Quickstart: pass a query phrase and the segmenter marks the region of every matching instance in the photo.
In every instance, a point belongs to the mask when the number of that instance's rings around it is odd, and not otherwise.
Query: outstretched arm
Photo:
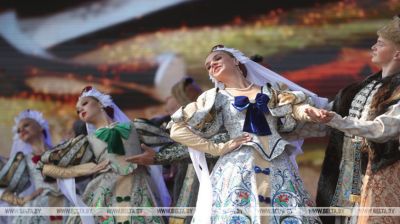
[[[398,138],[400,133],[400,105],[399,103],[390,107],[387,112],[377,117],[373,121],[356,120],[349,117],[342,117],[334,112],[324,110],[314,111],[316,110],[311,111],[307,110],[306,112],[315,122],[324,123],[347,134],[352,135],[363,137],[376,142],[383,142],[387,141],[391,139]]]
[[[107,169],[109,162],[108,160],[104,160],[98,164],[92,163],[94,162],[67,167],[60,167],[55,165],[49,164],[44,164],[42,168],[42,174],[46,176],[49,176],[55,178],[71,178],[83,176],[87,176],[104,170]]]

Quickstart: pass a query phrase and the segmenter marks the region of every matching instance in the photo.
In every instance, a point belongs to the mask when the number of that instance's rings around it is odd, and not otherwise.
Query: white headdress
[[[10,156],[12,156],[18,152],[22,152],[26,155],[32,152],[32,148],[30,144],[26,143],[19,138],[19,134],[17,133],[18,125],[19,124],[21,120],[29,118],[37,122],[43,130],[43,136],[45,144],[49,147],[51,147],[51,136],[50,134],[48,122],[44,119],[42,113],[38,111],[28,109],[23,111],[18,115],[14,118],[15,123],[12,129],[13,135],[13,143],[11,151]]]
[[[81,94],[79,98],[80,99],[84,97],[93,97],[97,99],[104,108],[109,107],[113,108],[114,113],[113,111],[114,116],[112,117],[113,121],[124,123],[125,122],[130,122],[131,120],[127,117],[113,101],[110,95],[102,93],[93,87],[89,86],[85,87]],[[88,134],[89,134],[93,133],[96,129],[94,125],[87,123],[86,123]]]
[[[94,87],[88,86],[89,87],[85,87],[81,94],[79,98],[80,99],[84,97],[88,97],[88,96],[96,98],[103,106],[112,106],[113,104],[113,102],[110,95],[104,94],[100,92],[96,89]]]
[[[317,107],[324,107],[328,104],[328,99],[319,97],[314,93],[296,84],[276,73],[253,61],[237,49],[222,47],[224,46],[218,46],[211,51],[223,51],[228,52],[236,58],[240,63],[244,65],[247,71],[246,80],[259,86],[263,86],[269,83],[275,87],[279,83],[286,84],[291,91],[301,91],[312,98]],[[200,184],[198,199],[196,206],[195,218],[200,223],[209,224],[211,219],[212,205],[212,188],[204,153],[193,149],[189,148],[189,152],[199,180]],[[296,151],[290,156],[293,164],[297,167],[297,164],[295,159],[296,155],[302,153],[301,147],[304,139],[299,139],[290,143],[296,147]],[[209,73],[210,78],[214,83],[216,88],[224,89],[224,84],[218,81]],[[204,169],[197,169],[200,165]]]

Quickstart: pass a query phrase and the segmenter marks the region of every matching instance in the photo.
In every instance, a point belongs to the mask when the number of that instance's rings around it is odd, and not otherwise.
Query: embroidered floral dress
[[[284,207],[306,207],[314,205],[306,191],[295,166],[290,158],[295,148],[277,132],[284,127],[280,125],[280,117],[285,117],[288,123],[294,112],[292,104],[303,102],[306,98],[303,93],[291,94],[297,98],[290,104],[280,104],[278,98],[279,93],[270,88],[265,86],[253,102],[244,96],[234,97],[224,90],[211,89],[202,94],[197,101],[177,111],[172,118],[174,122],[171,129],[171,137],[175,140],[198,150],[215,155],[221,155],[210,175],[213,192],[212,196],[213,206],[213,214],[211,220],[212,224],[239,223],[320,223],[318,217],[307,217],[296,215],[283,217],[278,214],[271,216],[260,216],[259,207],[279,208]],[[222,129],[226,129],[231,139],[242,135],[244,131],[251,133],[252,137],[251,141],[230,152],[226,152],[226,145],[213,143],[206,139],[218,133]],[[220,213],[222,208],[233,208],[230,213]],[[244,208],[248,211],[241,213],[237,211]],[[196,216],[192,220],[196,224]],[[294,126],[289,123],[284,125]]]
[[[106,171],[96,174],[94,178],[89,182],[82,196],[83,200],[88,207],[153,207],[157,206],[152,192],[150,187],[151,179],[145,167],[124,161],[127,156],[141,153],[141,149],[136,131],[131,123],[114,123],[107,127],[102,128],[87,136],[88,145],[84,148],[86,137],[80,137],[64,144],[71,147],[59,146],[60,150],[55,150],[54,154],[47,154],[42,157],[42,162],[47,163],[58,161],[68,161],[67,164],[75,165],[64,168],[51,165],[44,165],[43,169],[43,173],[57,178],[78,176],[85,169],[92,169],[94,165],[108,159],[111,163]],[[162,217],[152,216],[95,216],[96,223],[112,224],[121,223],[127,224],[132,223],[152,223],[163,223]],[[67,223],[80,223],[79,216],[71,216]]]
[[[175,163],[177,167],[177,173],[175,174],[173,190],[173,199],[171,207],[196,207],[197,197],[199,187],[199,183],[189,155],[188,147],[172,140],[164,128],[158,127],[151,123],[143,119],[135,119],[133,122],[139,134],[141,142],[152,147],[160,147],[158,151],[155,155],[155,164],[161,164],[166,165]],[[170,224],[187,224],[191,223],[192,216],[172,216],[168,218]],[[210,140],[216,143],[225,142],[229,140],[229,135],[225,132],[213,136]],[[210,167],[211,170],[218,158],[209,154],[206,154],[209,169]]]

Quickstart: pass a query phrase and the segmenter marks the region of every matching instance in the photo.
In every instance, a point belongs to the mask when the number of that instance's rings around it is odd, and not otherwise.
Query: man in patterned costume
[[[349,86],[340,91],[333,104],[332,112],[321,110],[320,114],[310,113],[309,115],[319,122],[325,123],[332,128],[318,186],[317,205],[323,207],[349,207],[353,206],[368,207],[400,207],[400,201],[400,153],[399,148],[400,120],[400,19],[397,15],[390,23],[379,29],[377,42],[372,47],[372,61],[381,68],[379,72],[370,76],[363,81]],[[382,216],[354,216],[349,219],[337,217],[321,217],[324,223],[346,223],[350,221],[354,223],[400,223],[400,217]]]

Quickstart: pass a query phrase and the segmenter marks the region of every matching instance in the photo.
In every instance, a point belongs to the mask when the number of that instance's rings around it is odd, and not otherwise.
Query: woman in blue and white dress
[[[196,101],[179,110],[172,116],[171,129],[171,138],[195,150],[189,150],[200,181],[200,187],[195,215],[192,223],[321,223],[318,217],[308,217],[298,213],[293,215],[281,216],[274,212],[272,216],[260,216],[260,208],[310,207],[314,205],[299,176],[294,157],[299,151],[298,146],[303,130],[306,137],[314,134],[306,131],[307,127],[302,125],[310,119],[304,113],[305,108],[311,108],[308,103],[312,103],[321,108],[328,101],[319,97],[271,71],[252,61],[237,50],[216,45],[206,59],[205,66],[211,77],[216,84],[216,88],[204,92]],[[221,156],[210,175],[204,161],[204,153],[208,153]],[[207,139],[225,129],[229,134],[231,140],[225,143],[215,144]],[[286,84],[278,87],[278,83]],[[315,131],[316,135],[323,134]]]

